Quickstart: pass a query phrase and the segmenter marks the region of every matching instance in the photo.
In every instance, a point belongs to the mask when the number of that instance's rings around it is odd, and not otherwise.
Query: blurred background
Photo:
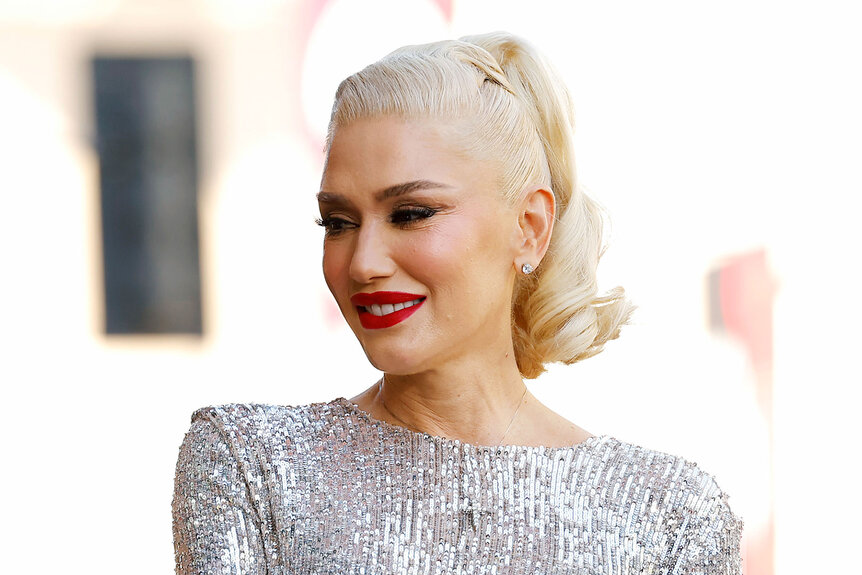
[[[608,209],[612,224],[599,278],[604,288],[623,285],[639,308],[632,325],[599,356],[573,367],[555,367],[530,386],[534,394],[589,431],[685,456],[715,476],[745,524],[746,575],[853,572],[861,506],[851,487],[858,477],[859,343],[859,197],[862,190],[861,34],[853,1],[625,2],[474,0],[0,0],[0,385],[2,400],[4,572],[170,573],[173,569],[170,504],[176,454],[194,408],[233,401],[296,404],[353,396],[377,379],[327,292],[320,270],[322,232],[314,224],[322,141],[334,90],[342,78],[399,46],[500,29],[523,35],[543,50],[567,79],[577,107],[579,180]]]

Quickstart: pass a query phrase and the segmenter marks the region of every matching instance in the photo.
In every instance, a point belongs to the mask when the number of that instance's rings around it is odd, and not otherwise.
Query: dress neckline
[[[531,446],[510,444],[500,445],[478,445],[459,440],[417,431],[376,418],[348,399],[340,397],[331,402],[340,404],[347,410],[377,429],[390,431],[418,440],[429,441],[438,446],[443,447],[458,448],[465,451],[478,453],[491,452],[503,453],[534,452],[546,454],[572,454],[595,443],[599,443],[607,439],[608,435],[593,435],[581,442],[568,446],[549,447],[545,446]]]

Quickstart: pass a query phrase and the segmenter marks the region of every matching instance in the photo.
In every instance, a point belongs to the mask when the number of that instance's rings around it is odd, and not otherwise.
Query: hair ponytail
[[[551,187],[557,203],[557,219],[548,251],[536,271],[517,286],[513,298],[513,337],[519,369],[524,377],[533,378],[545,371],[544,364],[554,362],[573,363],[599,353],[606,342],[619,336],[621,326],[627,322],[634,308],[625,298],[623,289],[618,287],[604,295],[597,295],[596,271],[603,249],[603,215],[599,206],[577,186],[573,147],[574,115],[570,97],[565,85],[538,52],[521,39],[505,33],[492,33],[486,35],[466,37],[461,40],[480,46],[493,56],[507,78],[510,89],[519,97],[537,130],[547,161]]]

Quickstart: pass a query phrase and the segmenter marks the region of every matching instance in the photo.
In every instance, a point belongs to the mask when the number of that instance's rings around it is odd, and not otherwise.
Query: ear
[[[514,264],[519,271],[524,263],[536,268],[548,249],[552,233],[555,217],[555,197],[549,189],[539,187],[529,190],[523,197],[519,205],[518,220],[519,242],[520,246]]]

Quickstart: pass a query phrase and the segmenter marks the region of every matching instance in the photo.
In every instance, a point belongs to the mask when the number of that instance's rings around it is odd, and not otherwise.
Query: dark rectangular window
[[[122,58],[96,57],[93,61],[95,105],[100,174],[106,332],[110,334],[202,334],[201,281],[199,259],[197,201],[197,162],[195,107],[194,62],[189,58]]]

